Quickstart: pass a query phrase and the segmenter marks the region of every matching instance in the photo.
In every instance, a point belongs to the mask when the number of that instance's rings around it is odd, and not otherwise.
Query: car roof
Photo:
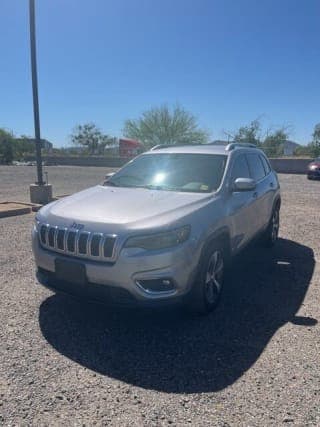
[[[229,155],[233,152],[240,150],[242,151],[244,150],[252,152],[257,152],[257,148],[252,146],[251,147],[243,145],[244,146],[240,146],[240,144],[219,145],[211,144],[203,144],[195,145],[189,144],[191,145],[172,145],[164,146],[166,145],[157,146],[150,150],[144,153],[145,154],[173,153],[194,154],[208,154],[225,155]]]

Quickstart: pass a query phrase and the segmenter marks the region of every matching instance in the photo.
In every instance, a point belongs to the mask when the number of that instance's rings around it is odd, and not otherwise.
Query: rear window
[[[264,156],[260,156],[260,158],[264,166],[265,171],[266,175],[270,173],[271,169],[269,163]]]
[[[247,154],[246,156],[248,161],[251,177],[253,179],[256,181],[259,181],[265,177],[265,170],[263,164],[259,155],[257,154]]]

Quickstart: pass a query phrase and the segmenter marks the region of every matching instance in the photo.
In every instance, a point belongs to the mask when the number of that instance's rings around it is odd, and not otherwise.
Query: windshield
[[[216,190],[220,185],[225,167],[227,156],[223,155],[194,154],[158,153],[154,154],[143,155],[135,159],[120,170],[105,182],[104,185],[122,187],[138,187],[161,190],[173,191],[196,192],[211,192]]]

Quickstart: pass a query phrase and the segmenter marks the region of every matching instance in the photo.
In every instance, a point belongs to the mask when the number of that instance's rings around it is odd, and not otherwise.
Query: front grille
[[[39,239],[42,246],[50,250],[72,256],[91,259],[99,261],[114,261],[115,255],[115,251],[116,235],[107,235],[103,233],[96,233],[52,226],[48,224],[43,224],[39,226]]]

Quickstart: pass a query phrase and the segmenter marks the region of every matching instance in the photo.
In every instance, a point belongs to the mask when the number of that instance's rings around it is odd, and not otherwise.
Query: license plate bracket
[[[57,279],[60,280],[81,285],[85,285],[87,282],[86,268],[84,264],[73,261],[66,260],[57,258],[55,260],[55,274]]]

